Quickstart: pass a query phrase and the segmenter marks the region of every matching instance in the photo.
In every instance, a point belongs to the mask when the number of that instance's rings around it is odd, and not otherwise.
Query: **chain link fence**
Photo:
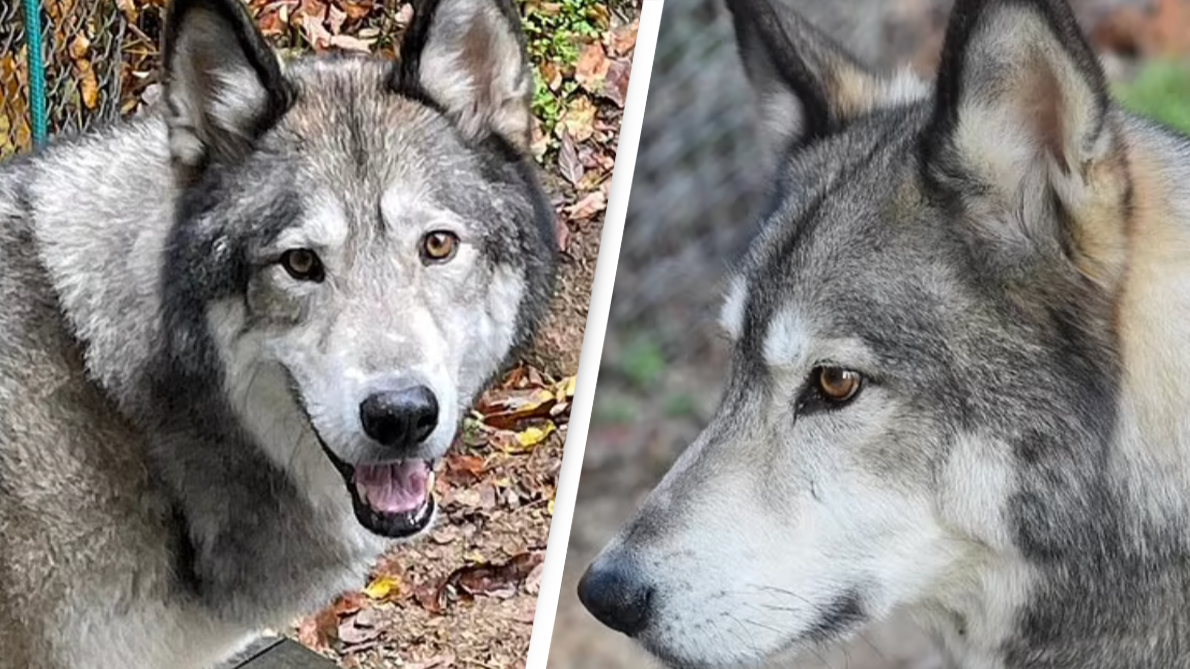
[[[122,55],[121,50],[125,29],[123,17],[114,0],[40,0],[41,34],[41,51],[46,83],[46,121],[50,133],[79,132],[112,118],[119,112]],[[31,45],[26,30],[22,0],[1,0],[0,5],[0,159],[32,147],[33,131],[33,103],[30,92],[29,49]]]

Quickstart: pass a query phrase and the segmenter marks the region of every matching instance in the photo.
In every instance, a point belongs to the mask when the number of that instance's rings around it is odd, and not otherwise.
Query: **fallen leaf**
[[[559,136],[564,132],[568,132],[576,141],[583,142],[591,138],[594,132],[593,125],[597,108],[587,96],[577,96],[566,109],[556,126],[556,131]]]
[[[378,577],[373,580],[367,585],[363,591],[366,596],[373,600],[382,600],[395,598],[402,592],[404,585],[398,576],[386,574]]]
[[[577,379],[577,375],[572,375],[559,382],[556,386],[556,399],[560,402],[574,397]]]
[[[561,144],[558,155],[558,164],[559,170],[564,178],[573,185],[577,185],[582,180],[585,170],[579,158],[574,142],[569,133],[563,132],[561,138]]]
[[[614,62],[608,70],[601,95],[623,109],[626,99],[631,71],[631,61],[620,60]]]
[[[637,39],[639,28],[639,20],[637,19],[631,23],[619,27],[613,30],[612,35],[612,50],[615,55],[622,56],[627,55],[634,50]]]
[[[368,16],[374,10],[374,4],[369,0],[345,0],[339,4],[349,20],[354,21],[358,21]]]
[[[607,205],[606,198],[602,191],[593,191],[587,195],[578,202],[566,209],[566,213],[574,220],[587,220],[604,211]]]
[[[440,615],[443,613],[446,583],[446,579],[440,581],[432,580],[424,582],[416,587],[413,592],[414,599],[428,612],[434,615]]]
[[[356,592],[349,592],[337,598],[331,608],[339,618],[348,615],[356,613],[362,609],[366,603],[365,594]]]
[[[92,110],[97,109],[99,102],[99,86],[97,76],[90,62],[86,60],[77,60],[75,63],[77,75],[79,79],[79,87],[83,102],[87,109]]]
[[[530,449],[545,440],[548,435],[552,434],[556,428],[552,422],[547,422],[544,428],[532,426],[518,433],[516,437],[518,444],[526,449]]]
[[[524,420],[546,416],[556,397],[549,389],[538,387],[530,389],[503,389],[490,391],[483,396],[476,408],[477,412],[483,415],[483,424],[489,427],[507,430],[514,429]]]
[[[90,40],[83,34],[78,34],[70,43],[68,49],[71,58],[75,60],[81,59],[86,57],[90,50]]]
[[[339,640],[348,645],[358,645],[373,640],[380,636],[381,631],[375,627],[363,624],[360,620],[360,615],[351,616],[341,621],[338,626],[337,632]]]
[[[589,92],[597,94],[603,90],[604,80],[608,72],[611,62],[607,57],[602,46],[596,42],[586,46],[580,55],[575,67],[574,77],[577,83]]]
[[[339,619],[332,608],[328,608],[316,614],[303,619],[300,623],[298,629],[298,641],[306,647],[316,651],[327,650],[337,636],[339,627]]]
[[[480,595],[502,598],[514,596],[521,584],[544,559],[544,551],[532,551],[519,554],[503,563],[493,564],[482,563],[467,565],[456,570],[447,579],[447,583],[456,585],[461,592],[471,596]]]
[[[486,468],[485,459],[477,456],[453,455],[446,458],[444,474],[454,485],[464,484],[480,480]]]

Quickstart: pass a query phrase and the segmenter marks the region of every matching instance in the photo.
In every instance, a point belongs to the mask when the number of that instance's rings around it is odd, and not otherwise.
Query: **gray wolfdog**
[[[396,62],[358,57],[313,57],[284,63],[267,46],[240,0],[176,0],[164,26],[164,105],[145,117],[62,142],[0,168],[0,596],[0,667],[7,669],[206,668],[235,652],[265,626],[280,626],[352,585],[392,539],[417,536],[433,521],[432,465],[450,446],[465,407],[529,336],[550,297],[554,263],[553,214],[528,155],[531,77],[518,16],[510,0],[427,0],[419,3]]]
[[[742,58],[773,140],[784,147],[761,230],[734,275],[720,320],[732,342],[732,372],[718,410],[626,527],[605,547],[579,583],[580,597],[592,613],[675,667],[748,666],[842,640],[871,622],[905,610],[945,638],[962,665],[975,668],[1101,669],[1190,667],[1190,198],[1190,139],[1122,111],[1110,101],[1103,72],[1065,0],[959,0],[949,21],[939,70],[932,86],[864,67],[776,0],[729,1]]]

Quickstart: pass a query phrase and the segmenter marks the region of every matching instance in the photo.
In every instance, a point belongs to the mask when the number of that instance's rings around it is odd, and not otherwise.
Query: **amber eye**
[[[322,264],[318,256],[314,251],[307,249],[292,249],[283,253],[280,259],[280,263],[293,278],[304,281],[322,281],[324,277],[324,272]]]
[[[860,388],[862,377],[858,372],[838,367],[822,367],[817,370],[817,382],[819,390],[824,398],[833,402],[844,402],[853,398]]]
[[[422,240],[420,253],[424,262],[431,263],[442,263],[450,260],[456,254],[459,243],[459,237],[450,231],[434,231],[425,235]]]

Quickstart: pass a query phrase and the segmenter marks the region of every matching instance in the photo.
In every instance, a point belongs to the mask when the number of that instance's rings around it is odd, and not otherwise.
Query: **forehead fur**
[[[325,185],[338,191],[355,187],[381,188],[396,172],[442,176],[450,170],[469,166],[475,162],[445,117],[430,107],[387,90],[384,84],[390,65],[383,61],[360,57],[332,56],[301,59],[290,65],[285,74],[296,84],[297,96],[292,107],[274,130],[274,142],[284,144],[290,158],[319,169],[320,177],[337,181]]]

